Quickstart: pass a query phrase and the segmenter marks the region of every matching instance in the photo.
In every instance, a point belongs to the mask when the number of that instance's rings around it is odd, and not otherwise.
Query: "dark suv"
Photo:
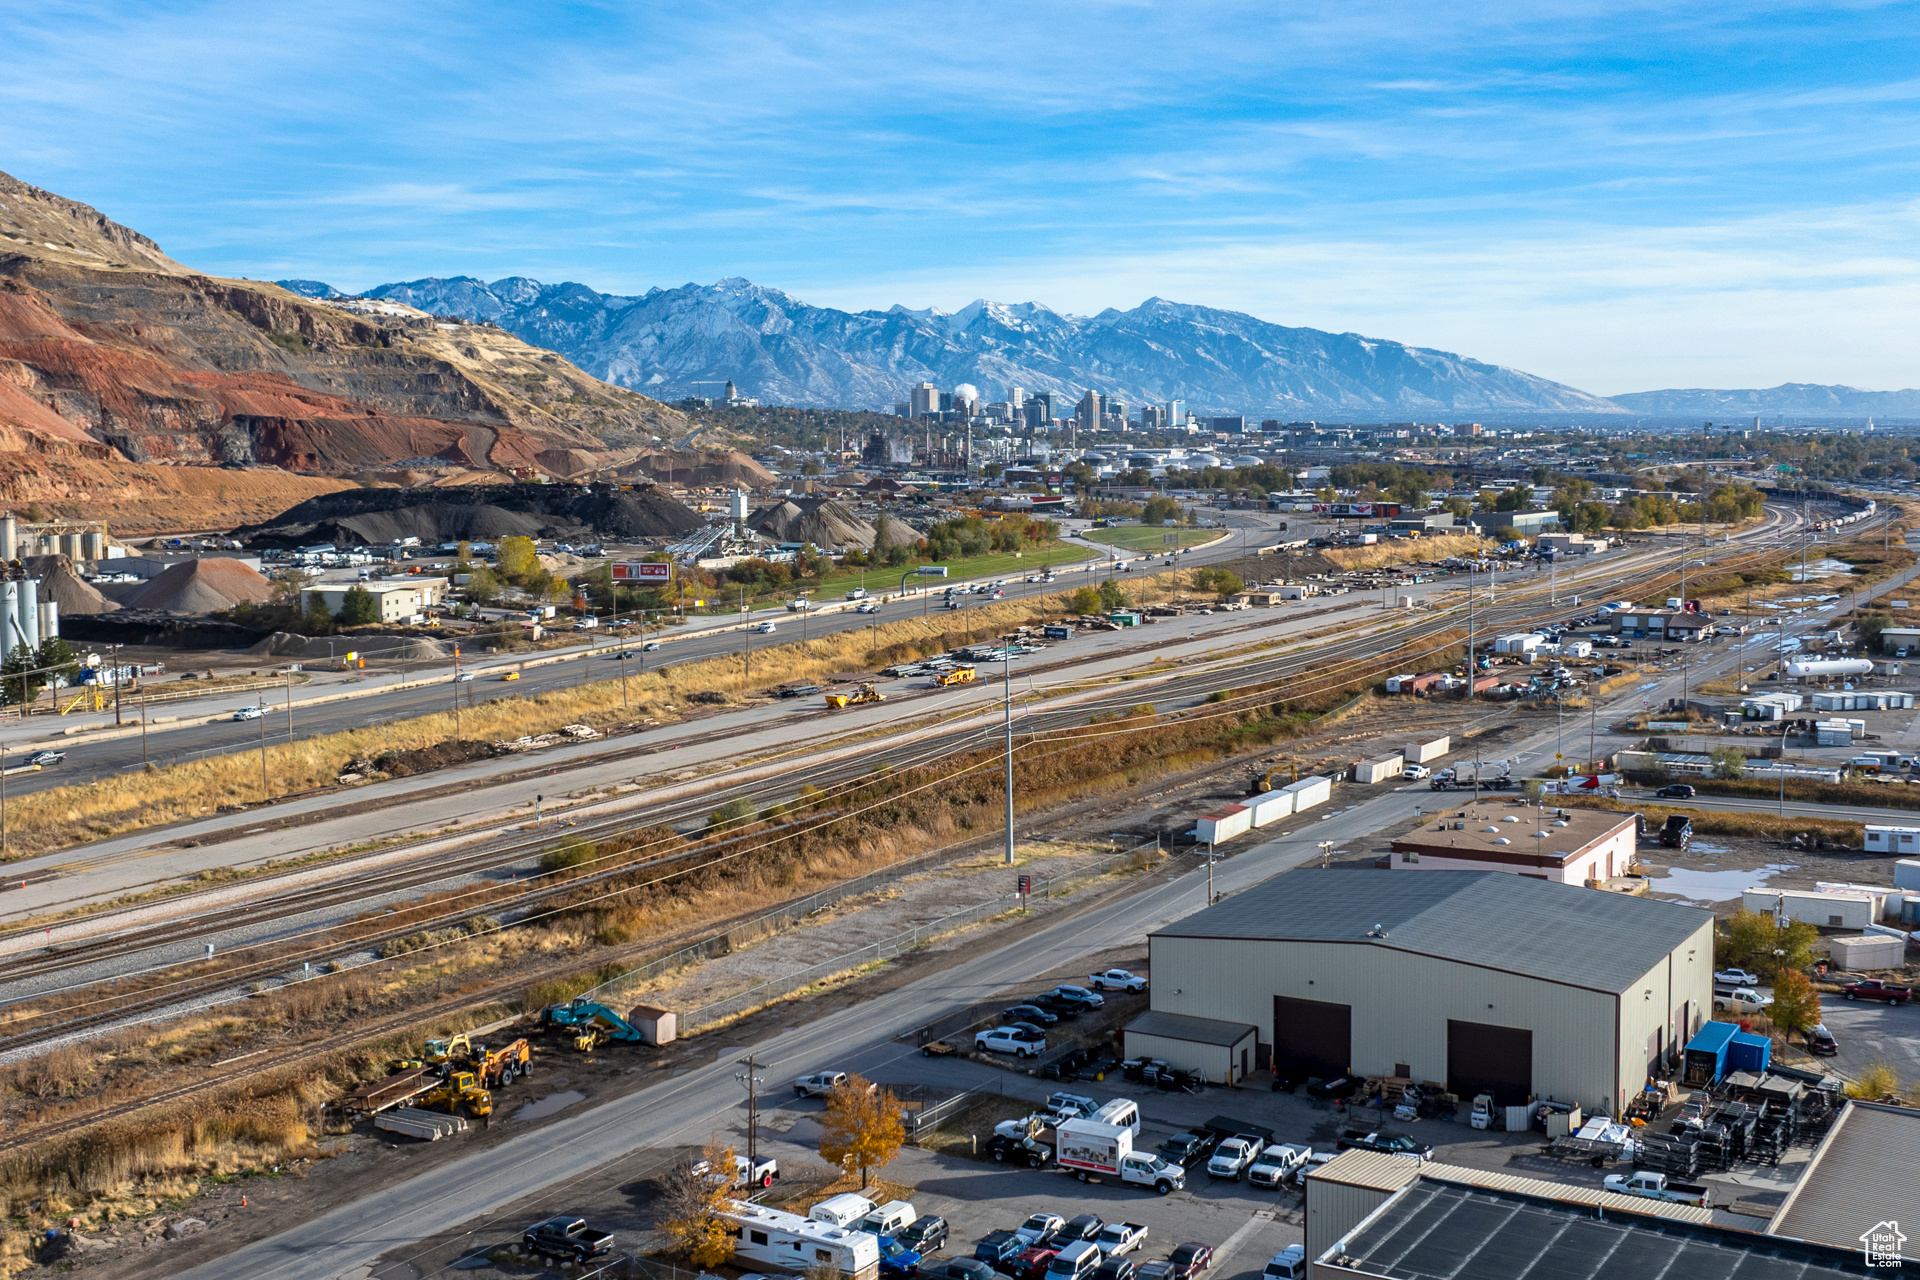
[[[1689,799],[1694,797],[1696,793],[1694,786],[1684,784],[1670,784],[1656,789],[1655,796],[1662,798]]]

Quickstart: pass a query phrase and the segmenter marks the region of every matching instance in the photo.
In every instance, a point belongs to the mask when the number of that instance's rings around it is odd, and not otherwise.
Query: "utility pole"
[[[748,1093],[747,1155],[749,1175],[757,1164],[757,1086],[764,1078],[755,1073],[769,1065],[757,1062],[755,1057],[751,1052],[748,1058],[737,1061],[736,1065],[745,1068],[744,1072],[737,1074],[735,1079],[744,1084]]]
[[[0,861],[8,857],[6,814],[6,745],[0,742]]]
[[[741,609],[745,634],[745,679],[751,681],[751,639],[752,629],[750,619],[750,613],[745,602],[743,585],[741,589]]]
[[[285,681],[287,728],[287,736],[289,744],[294,741],[293,711],[291,700],[291,669],[283,673]]]
[[[1003,643],[1003,687],[1006,761],[1005,768],[1006,815],[1006,837],[1005,860],[1007,866],[1015,865],[1013,742],[1011,718],[1010,673],[1012,648]]]
[[[113,678],[115,720],[116,728],[122,724],[120,677],[120,666],[118,662],[119,643],[113,643],[112,648]]]
[[[1206,862],[1207,872],[1207,905],[1212,906],[1216,900],[1214,888],[1214,880],[1213,869],[1215,857],[1214,852],[1214,842],[1209,840]]]
[[[1469,570],[1468,579],[1469,603],[1469,633],[1467,657],[1467,699],[1472,700],[1474,696],[1475,659],[1475,648],[1474,644],[1475,632],[1474,591],[1471,570]]]
[[[259,718],[261,723],[260,740],[260,748],[262,787],[262,803],[267,802],[270,798],[267,768],[267,717],[264,706],[264,698],[261,697],[261,714]]]
[[[143,688],[140,693],[140,706],[139,704],[143,769],[148,766],[147,720],[146,701]]]

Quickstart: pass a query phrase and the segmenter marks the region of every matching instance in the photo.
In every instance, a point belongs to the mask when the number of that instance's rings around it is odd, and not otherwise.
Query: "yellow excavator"
[[[417,1104],[423,1107],[440,1109],[456,1115],[463,1109],[475,1117],[488,1116],[492,1109],[491,1095],[472,1072],[463,1070],[450,1072],[440,1083],[426,1093]]]
[[[828,709],[836,710],[863,703],[875,703],[884,701],[885,697],[872,682],[861,682],[851,693],[837,692],[825,695],[825,702]]]
[[[935,684],[941,686],[949,686],[976,682],[977,676],[976,668],[970,667],[959,667],[937,674],[933,678]]]
[[[1258,794],[1272,791],[1276,784],[1276,776],[1282,772],[1283,768],[1290,770],[1292,781],[1298,781],[1298,763],[1294,762],[1287,766],[1274,765],[1263,773],[1256,767],[1251,778],[1249,794]]]

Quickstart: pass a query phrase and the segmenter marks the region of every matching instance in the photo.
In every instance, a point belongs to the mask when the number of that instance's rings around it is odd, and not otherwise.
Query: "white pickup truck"
[[[1709,1206],[1709,1188],[1705,1185],[1670,1181],[1663,1173],[1644,1171],[1630,1174],[1609,1174],[1604,1181],[1605,1189],[1615,1193],[1705,1207]]]
[[[1714,991],[1714,1010],[1737,1013],[1754,1014],[1763,1011],[1773,1003],[1773,997],[1761,994],[1750,988],[1738,988],[1716,987]]]
[[[1263,1152],[1265,1145],[1263,1139],[1256,1135],[1243,1135],[1224,1139],[1207,1162],[1207,1172],[1210,1178],[1231,1178],[1237,1181],[1242,1177],[1245,1171]]]

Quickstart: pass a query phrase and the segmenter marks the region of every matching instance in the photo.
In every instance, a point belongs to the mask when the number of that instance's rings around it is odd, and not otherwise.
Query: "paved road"
[[[1822,1060],[1835,1074],[1857,1079],[1868,1067],[1882,1061],[1894,1067],[1903,1088],[1920,1081],[1920,1004],[1897,1006],[1864,1002],[1848,1002],[1838,995],[1822,993],[1823,1022],[1839,1042],[1839,1055]]]
[[[55,744],[71,754],[62,765],[36,772],[9,772],[8,791],[13,794],[96,779],[140,768],[145,758],[163,766],[210,755],[259,750],[263,724],[269,746],[289,739],[285,711],[275,710],[261,722],[188,723],[151,729],[144,747],[138,733],[106,740],[70,739]],[[297,739],[360,728],[389,720],[450,710],[454,691],[452,667],[421,666],[368,677],[366,685],[433,680],[434,684],[303,709],[296,690],[292,737]],[[607,644],[579,659],[526,668],[520,681],[502,682],[495,673],[519,666],[516,657],[482,657],[464,664],[478,676],[459,688],[463,698],[480,703],[507,696],[533,697],[542,692],[608,676]],[[636,671],[742,652],[747,638],[742,626],[730,623],[668,638],[660,651],[638,656]],[[1234,537],[1219,546],[1190,552],[1181,559],[1182,568],[1229,560],[1274,542],[1277,517],[1233,512]],[[807,636],[832,634],[922,614],[924,599],[888,603],[875,615],[839,612],[811,616],[803,629]],[[197,700],[157,711],[187,719],[223,714],[260,696],[249,693]],[[777,619],[778,635],[752,638],[756,648],[791,642],[803,632],[795,616],[778,607],[755,612],[752,620]],[[1061,571],[1054,584],[1013,582],[1006,589],[1010,599],[1056,593],[1084,582],[1075,566]],[[44,719],[31,725],[30,741],[44,743],[68,724],[49,725]],[[308,691],[308,696],[343,692],[331,683]],[[6,735],[12,751],[21,730]]]

